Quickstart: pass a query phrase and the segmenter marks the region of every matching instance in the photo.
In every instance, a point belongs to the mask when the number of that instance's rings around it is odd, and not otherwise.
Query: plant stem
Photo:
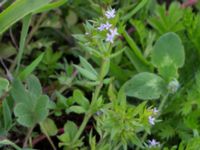
[[[161,101],[161,102],[158,108],[158,111],[161,112],[165,104],[169,94],[166,94]]]
[[[48,134],[45,128],[42,124],[41,122],[40,125],[40,126],[43,131],[43,132],[45,135],[50,144],[53,149],[53,150],[57,150],[56,147],[51,139]]]
[[[45,13],[41,14],[41,15],[38,19],[36,23],[33,27],[29,34],[29,37],[28,35],[27,40],[25,45],[27,45],[31,40],[34,34],[38,29],[40,26],[40,25],[46,16],[48,14]]]
[[[79,129],[74,138],[72,143],[74,143],[78,140],[85,128],[85,127],[87,124],[92,115],[88,113],[89,114],[86,113],[84,117],[83,121],[80,127],[79,128]]]
[[[30,137],[32,132],[34,128],[35,127],[31,127],[31,129],[30,127],[26,136],[23,144],[23,148],[26,148],[27,147],[27,143],[29,138]]]
[[[105,62],[103,59],[102,62],[100,71],[99,78],[100,84],[96,86],[92,99],[91,104],[89,109],[86,113],[84,117],[83,121],[80,127],[73,140],[73,144],[74,143],[79,139],[87,124],[89,120],[92,116],[92,112],[91,110],[92,110],[95,103],[98,98],[100,91],[103,85],[104,73],[104,68]]]

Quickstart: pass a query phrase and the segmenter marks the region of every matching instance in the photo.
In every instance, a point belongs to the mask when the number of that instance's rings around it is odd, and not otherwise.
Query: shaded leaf
[[[158,99],[161,95],[165,89],[165,84],[164,80],[160,77],[152,73],[151,73],[143,72],[145,73],[140,73],[136,75],[131,79],[125,83],[125,92],[127,96],[135,97],[143,100],[147,100]]]

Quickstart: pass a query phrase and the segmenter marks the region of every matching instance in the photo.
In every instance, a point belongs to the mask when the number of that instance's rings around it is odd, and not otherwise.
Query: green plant
[[[199,38],[199,7],[196,1],[186,0],[182,1],[174,0],[173,2],[152,0],[131,1],[93,0],[45,0],[32,2],[23,0],[16,1],[4,1],[0,2],[0,53],[1,57],[0,62],[0,118],[0,149],[15,149],[19,150],[34,149],[95,150],[126,150],[130,149],[143,150],[198,150],[200,129],[199,122],[200,105],[199,101],[200,97]]]

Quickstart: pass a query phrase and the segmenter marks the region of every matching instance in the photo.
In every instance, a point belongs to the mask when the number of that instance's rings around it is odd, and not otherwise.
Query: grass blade
[[[18,72],[20,65],[20,64],[24,50],[26,37],[27,37],[29,26],[31,21],[31,17],[32,15],[30,14],[26,16],[25,16],[23,20],[23,24],[20,38],[20,43],[19,52],[17,56],[17,65],[16,72]]]
[[[31,74],[35,69],[41,61],[43,59],[44,53],[41,53],[43,54],[39,54],[41,55],[39,56],[28,66],[19,74],[20,79],[23,80]]]
[[[145,6],[148,1],[149,0],[142,0],[136,7],[135,9],[134,9],[126,15],[123,17],[122,18],[123,21],[127,21],[129,19],[141,9]]]
[[[1,13],[0,14],[0,35],[5,31],[11,26],[15,23],[20,20],[25,16],[40,8],[44,6],[50,2],[50,0],[18,0],[16,1]]]
[[[41,8],[40,8],[32,13],[35,13],[33,14],[38,13],[45,12],[46,11],[57,8],[61,6],[67,2],[69,0],[59,0],[57,1],[46,5]]]

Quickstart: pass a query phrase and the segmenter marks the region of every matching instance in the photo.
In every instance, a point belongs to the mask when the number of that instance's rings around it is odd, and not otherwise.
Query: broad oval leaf
[[[184,48],[182,44],[181,40],[178,35],[172,32],[169,32],[160,37],[155,44],[152,53],[152,62],[154,66],[160,68],[165,66],[169,66],[171,64],[175,65],[178,68],[183,66],[184,65],[185,57]]]
[[[30,108],[26,103],[19,103],[15,106],[14,111],[15,116],[17,117],[17,121],[22,125],[28,127],[32,127],[36,124],[42,121],[47,117],[48,113],[48,108],[47,108],[49,100],[48,96],[44,95],[42,95],[36,100],[35,105]]]
[[[165,82],[161,77],[154,74],[152,73],[144,72],[136,75],[131,79],[125,83],[125,92],[127,96],[134,97],[144,100],[147,100],[158,99],[161,95],[165,89]]]
[[[55,120],[49,119],[51,118],[46,118],[42,123],[41,121],[41,126],[40,127],[42,131],[44,134],[48,134],[50,136],[55,136],[57,134],[58,130],[58,129],[54,121]]]

